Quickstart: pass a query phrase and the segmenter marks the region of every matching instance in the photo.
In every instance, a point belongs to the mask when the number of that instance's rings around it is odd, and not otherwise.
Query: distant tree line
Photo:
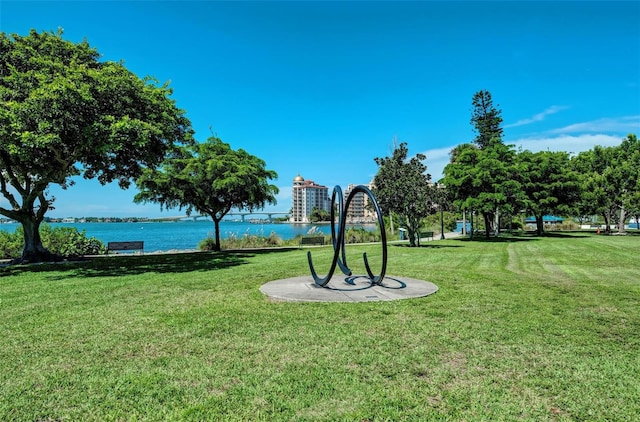
[[[537,234],[544,232],[543,216],[551,214],[576,217],[582,220],[593,215],[600,215],[604,219],[606,232],[610,232],[613,221],[619,222],[619,231],[624,232],[624,224],[630,214],[640,220],[640,144],[635,134],[629,134],[617,147],[597,147],[573,156],[567,152],[517,150],[513,145],[506,145],[503,140],[501,110],[494,105],[490,92],[482,90],[473,95],[471,123],[477,135],[473,141],[456,146],[450,153],[450,163],[444,168],[444,178],[435,185],[422,162],[427,158],[419,154],[408,160],[406,142],[396,146],[391,157],[374,159],[380,167],[374,181],[374,190],[384,212],[398,215],[402,223],[407,226],[411,244],[415,245],[414,236],[425,217],[436,212],[441,207],[449,206],[470,216],[476,213],[482,216],[486,237],[497,234],[502,226],[509,226],[514,216],[525,214],[535,216]]]

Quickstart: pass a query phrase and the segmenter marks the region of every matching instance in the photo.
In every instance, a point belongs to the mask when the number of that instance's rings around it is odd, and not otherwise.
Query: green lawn
[[[0,421],[171,420],[338,420],[343,421],[458,420],[637,420],[640,410],[640,236],[603,236],[575,233],[542,238],[520,237],[490,241],[451,240],[430,242],[420,248],[389,246],[388,274],[428,280],[439,286],[439,292],[429,297],[390,302],[346,303],[293,303],[269,301],[258,288],[270,280],[308,274],[305,250],[279,250],[99,258],[85,263],[0,268]],[[378,268],[379,246],[347,246],[348,259],[358,274],[364,272],[360,252],[368,251],[373,269]],[[314,264],[328,267],[332,249],[313,248]]]

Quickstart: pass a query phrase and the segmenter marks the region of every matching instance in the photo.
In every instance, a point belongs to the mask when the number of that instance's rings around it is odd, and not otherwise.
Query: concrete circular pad
[[[438,288],[435,284],[425,281],[405,277],[385,276],[382,285],[373,285],[366,276],[347,276],[334,274],[328,284],[324,287],[317,286],[310,275],[277,280],[266,283],[260,287],[260,291],[272,299],[286,301],[319,302],[357,302],[386,301],[427,296],[436,292]]]

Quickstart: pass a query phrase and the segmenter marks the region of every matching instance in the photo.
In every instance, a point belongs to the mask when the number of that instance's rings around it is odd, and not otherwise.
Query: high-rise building
[[[347,213],[346,220],[347,223],[368,223],[376,221],[377,217],[375,211],[371,205],[370,207],[370,197],[363,192],[358,192],[353,197],[346,212]],[[344,192],[344,200],[346,206],[346,201],[351,192],[357,185],[353,184],[349,184]],[[371,189],[371,184],[365,186]]]
[[[302,176],[298,175],[293,180],[292,203],[292,210],[290,222],[305,223],[311,222],[309,218],[313,209],[316,208],[330,212],[331,206],[327,187],[317,184],[311,180],[305,180]]]

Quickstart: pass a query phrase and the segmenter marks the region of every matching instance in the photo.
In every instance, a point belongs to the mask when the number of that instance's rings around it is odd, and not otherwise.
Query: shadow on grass
[[[52,279],[61,279],[73,277],[97,277],[129,275],[135,275],[147,273],[181,273],[199,271],[207,271],[232,267],[247,264],[252,257],[263,254],[277,254],[291,249],[256,249],[256,250],[209,252],[201,252],[166,254],[130,255],[87,257],[79,261],[9,266],[0,269],[0,276],[9,276],[32,272],[54,272],[65,271],[63,275],[56,274]]]
[[[459,242],[475,242],[498,243],[521,242],[535,241],[539,240],[539,237],[534,235],[525,234],[518,236],[502,236],[496,237],[492,236],[487,239],[484,235],[480,236],[475,236],[472,238],[464,237],[452,239]]]
[[[390,245],[390,246],[402,248],[427,248],[431,249],[452,248],[460,248],[464,246],[458,245],[450,245],[436,244],[426,243],[424,244],[420,244],[419,246],[417,245],[412,247],[410,244],[394,244]]]
[[[584,234],[584,232],[574,232],[570,231],[568,232],[545,232],[539,237],[556,238],[585,238],[590,237],[592,236],[588,234]]]

